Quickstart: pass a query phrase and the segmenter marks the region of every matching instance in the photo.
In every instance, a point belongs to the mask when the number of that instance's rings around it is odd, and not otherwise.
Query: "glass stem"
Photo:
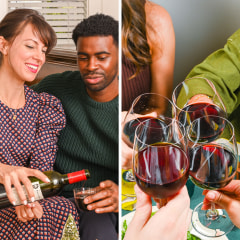
[[[208,220],[215,220],[219,217],[218,210],[215,209],[215,203],[211,203],[211,208],[207,211],[206,215]]]
[[[158,205],[159,203],[159,208],[160,208],[166,205],[168,201],[167,199],[159,199]]]

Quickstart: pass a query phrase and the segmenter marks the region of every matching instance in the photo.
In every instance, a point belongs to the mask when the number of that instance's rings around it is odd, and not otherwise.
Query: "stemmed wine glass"
[[[209,79],[198,77],[194,77],[196,78],[191,78],[187,79],[176,86],[173,92],[172,96],[172,100],[174,105],[176,109],[176,117],[184,126],[188,126],[191,122],[198,118],[202,116],[209,115],[214,115],[222,117],[227,118],[227,115],[225,107],[213,83]],[[201,93],[202,92],[206,92],[206,95]],[[202,86],[200,87],[196,86]]]
[[[134,139],[135,131],[138,125],[142,122],[148,119],[155,118],[163,118],[166,116],[172,117],[173,106],[172,102],[167,98],[159,94],[153,93],[145,93],[138,96],[133,102],[123,121],[122,128],[122,138],[124,142],[128,147],[133,148],[133,143]],[[129,170],[122,170],[122,187],[124,190],[124,195],[132,197],[136,195],[135,194],[133,187],[135,183],[135,179],[130,166]],[[126,190],[128,190],[128,194]]]
[[[234,129],[232,125],[227,119],[217,116],[208,115],[199,118],[193,121],[189,126],[187,132],[189,143],[189,150],[188,148],[190,163],[190,179],[198,186],[204,189],[213,190],[219,189],[227,185],[234,177],[236,173],[238,160],[237,145],[234,132]],[[234,225],[232,223],[225,210],[219,209],[215,210],[215,204],[213,203],[209,206],[210,210],[202,210],[203,203],[199,203],[193,211],[192,220],[192,224],[196,231],[207,237],[212,237],[221,236],[231,231]]]
[[[173,196],[185,185],[189,175],[189,160],[186,152],[187,150],[187,145],[186,136],[183,127],[174,119],[165,117],[161,119],[153,118],[145,121],[137,127],[135,134],[133,162],[133,170],[136,181],[141,190],[152,197],[162,206],[166,204],[168,198]]]

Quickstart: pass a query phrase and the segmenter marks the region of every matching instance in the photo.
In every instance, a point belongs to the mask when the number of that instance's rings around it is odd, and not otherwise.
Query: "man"
[[[77,59],[79,71],[50,75],[33,88],[40,93],[44,91],[54,95],[60,99],[63,105],[67,120],[66,128],[62,132],[58,141],[58,150],[56,158],[55,169],[62,173],[72,172],[82,169],[89,169],[91,176],[85,185],[93,187],[100,186],[101,191],[91,197],[87,198],[88,209],[95,211],[85,212],[80,211],[80,234],[81,240],[88,239],[107,239],[112,240],[117,239],[117,230],[118,194],[118,81],[118,22],[109,16],[101,14],[96,14],[80,22],[73,31],[72,37],[75,43],[77,51]],[[73,189],[83,184],[78,182],[78,184],[68,185],[61,194],[66,197],[73,197]]]

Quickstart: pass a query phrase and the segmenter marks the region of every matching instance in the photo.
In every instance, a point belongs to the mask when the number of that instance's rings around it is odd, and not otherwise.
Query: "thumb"
[[[206,198],[211,202],[215,203],[221,207],[225,209],[227,209],[228,206],[231,201],[231,198],[224,194],[220,192],[216,191],[210,191],[206,194]]]
[[[136,211],[132,220],[129,226],[137,231],[139,230],[140,231],[150,218],[152,210],[152,206],[151,197],[142,192],[136,184],[135,186],[135,190],[137,197]]]

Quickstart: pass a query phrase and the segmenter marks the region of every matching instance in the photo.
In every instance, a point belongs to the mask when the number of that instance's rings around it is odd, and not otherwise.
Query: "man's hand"
[[[114,182],[110,180],[106,180],[106,181],[101,182],[99,186],[100,191],[93,195],[89,196],[88,197],[84,199],[84,203],[89,205],[87,206],[88,210],[95,210],[96,214],[97,213],[118,212],[118,201],[119,197],[118,192],[118,185],[114,183]]]

